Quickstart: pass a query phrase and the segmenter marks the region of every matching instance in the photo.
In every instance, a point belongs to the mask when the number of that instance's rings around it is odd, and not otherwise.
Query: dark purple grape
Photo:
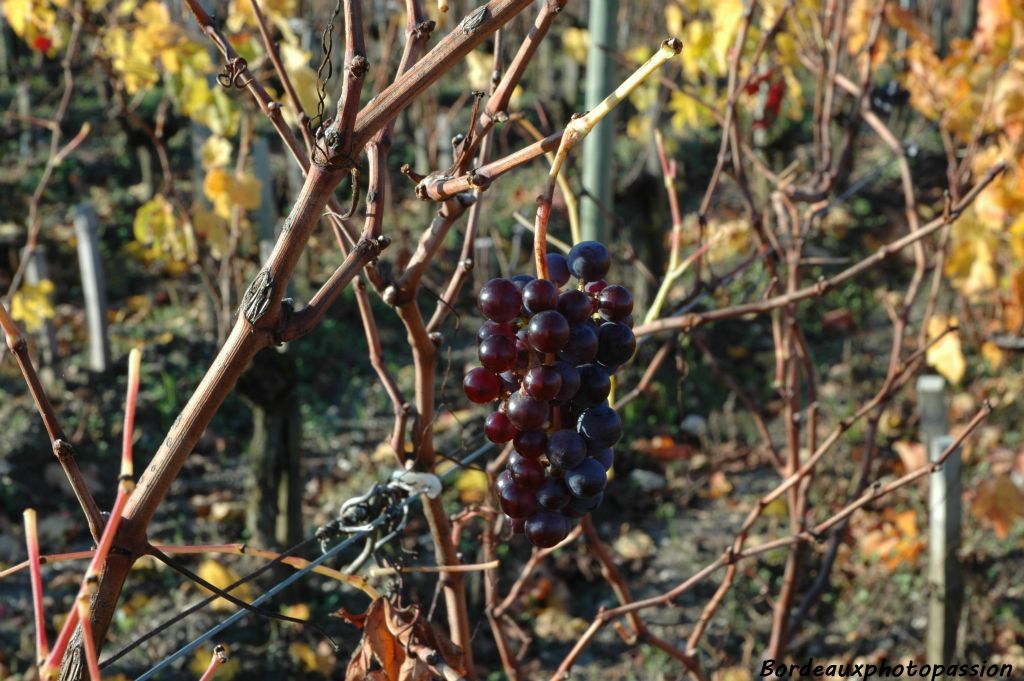
[[[515,450],[527,458],[537,458],[546,452],[548,437],[545,430],[533,430],[521,431],[515,437],[513,441]]]
[[[548,407],[546,402],[538,401],[521,391],[512,394],[508,400],[507,413],[512,424],[521,431],[534,430],[542,427],[548,419]]]
[[[496,278],[485,283],[480,290],[478,297],[478,307],[487,319],[497,322],[510,322],[519,315],[522,304],[522,296],[519,290],[513,282],[506,279]]]
[[[608,286],[608,282],[602,278],[598,280],[592,281],[585,283],[583,291],[592,296],[598,296],[604,288]]]
[[[558,253],[547,253],[546,258],[549,279],[553,282],[560,288],[568,282],[571,276],[565,256]]]
[[[602,492],[607,484],[607,472],[603,465],[592,457],[586,457],[581,464],[565,473],[565,483],[574,496],[581,498],[590,498]]]
[[[516,338],[516,349],[517,353],[515,365],[517,369],[524,370],[529,367],[532,351],[528,341],[522,338]],[[525,335],[525,328],[524,330],[524,337]]]
[[[613,448],[609,447],[590,451],[590,456],[599,462],[607,470],[611,469],[614,463],[614,452]]]
[[[596,364],[587,364],[579,367],[580,381],[580,388],[573,399],[573,403],[586,407],[602,404],[606,401],[611,389],[611,383],[608,371],[603,367]]]
[[[528,458],[523,456],[517,452],[513,451],[510,455],[507,466],[515,483],[528,489],[537,490],[541,486],[545,479],[545,469],[538,459]]]
[[[634,319],[632,313],[625,318],[620,322],[631,329],[635,328],[634,327]]]
[[[553,310],[557,307],[559,296],[559,292],[557,287],[553,282],[543,279],[535,279],[525,286],[523,293],[523,302],[525,307],[532,315],[547,310]]]
[[[589,320],[579,324],[573,325],[570,329],[570,337],[568,343],[558,354],[558,358],[574,365],[582,365],[593,361],[597,355],[598,347],[598,336],[596,328]]]
[[[506,515],[505,519],[514,534],[523,534],[525,530],[525,518],[513,518]]]
[[[502,490],[514,484],[511,473],[506,469],[497,475],[495,483],[496,490],[500,496]]]
[[[498,489],[498,498],[501,509],[509,516],[515,518],[525,518],[533,515],[540,508],[536,498],[536,491],[517,484],[513,483]]]
[[[494,411],[485,418],[484,433],[489,440],[497,444],[502,444],[511,441],[515,436],[517,432],[505,413],[498,411]]]
[[[592,448],[609,448],[618,442],[622,435],[622,425],[621,420],[616,411],[605,403],[588,409],[580,416],[577,426],[578,432],[587,438]]]
[[[488,403],[497,399],[501,390],[501,379],[494,373],[482,367],[476,367],[465,374],[463,385],[465,394],[472,402],[480,404]]]
[[[512,339],[516,339],[516,332],[513,326],[508,323],[501,323],[485,320],[481,326],[477,334],[478,342],[481,342],[491,336],[503,336]]]
[[[561,360],[556,362],[551,366],[556,369],[561,376],[562,380],[561,388],[554,400],[560,403],[564,403],[574,398],[578,391],[581,383],[581,379],[579,371],[575,366],[567,362]]]
[[[606,247],[601,243],[594,241],[584,241],[574,245],[567,256],[569,268],[573,275],[585,282],[595,281],[603,278],[610,268],[610,256]]]
[[[612,370],[631,359],[636,349],[636,339],[631,329],[624,324],[615,322],[606,322],[601,325],[598,331],[599,342],[598,346],[597,361]]]
[[[557,309],[571,325],[579,324],[589,319],[593,312],[592,302],[589,296],[584,292],[577,290],[571,290],[563,293],[559,296]]]
[[[563,508],[561,512],[568,518],[581,518],[591,511],[597,508],[603,500],[603,492],[593,497],[583,499],[574,496],[567,506]]]
[[[525,274],[520,274],[514,276],[510,279],[520,292],[524,291],[525,287],[531,282],[536,279],[531,275]]]
[[[547,401],[557,397],[563,382],[560,374],[553,366],[539,365],[528,370],[524,376],[523,389],[531,396],[539,400]]]
[[[615,322],[621,321],[631,314],[633,309],[633,297],[627,289],[618,285],[610,285],[600,291],[599,299],[599,309],[604,319]]]
[[[562,514],[555,511],[540,511],[526,519],[525,532],[527,537],[533,545],[542,548],[549,548],[555,546],[565,539],[569,532],[570,528],[569,522]]]
[[[521,380],[514,372],[510,371],[500,373],[501,384],[501,388],[504,393],[511,393],[519,390],[521,385]]]
[[[558,510],[562,508],[572,500],[572,494],[562,478],[547,478],[538,490],[536,495],[539,505],[543,508],[551,510]]]
[[[587,443],[579,433],[568,429],[564,429],[554,432],[549,436],[547,448],[548,459],[553,466],[562,469],[571,469],[579,465],[587,457]]]
[[[564,348],[570,337],[570,326],[566,318],[556,311],[547,310],[533,316],[529,322],[528,335],[530,345],[539,352],[546,353],[555,353]]]
[[[480,343],[478,349],[478,355],[482,365],[493,372],[499,373],[513,369],[516,364],[518,355],[515,341],[505,336],[490,336]]]

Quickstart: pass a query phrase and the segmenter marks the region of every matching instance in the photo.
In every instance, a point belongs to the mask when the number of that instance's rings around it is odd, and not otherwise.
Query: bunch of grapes
[[[485,435],[493,442],[515,444],[506,468],[496,480],[499,503],[514,531],[525,534],[535,546],[551,547],[566,538],[572,523],[600,505],[614,457],[612,448],[622,436],[622,421],[608,402],[611,375],[634,354],[636,343],[632,328],[633,299],[627,288],[604,281],[611,263],[607,247],[593,240],[576,244],[566,257],[559,254],[546,255],[550,281],[525,275],[489,280],[479,291],[478,305],[486,320],[478,332],[478,354],[481,366],[468,371],[464,379],[464,391],[473,403],[499,403],[485,421]],[[562,290],[574,276],[579,285]]]

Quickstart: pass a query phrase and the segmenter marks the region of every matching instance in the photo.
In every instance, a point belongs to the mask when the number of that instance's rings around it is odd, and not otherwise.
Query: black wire
[[[100,669],[106,668],[136,648],[207,605],[221,596],[214,594],[181,611],[148,632],[142,635],[117,651],[99,665]],[[316,535],[300,542],[287,550],[266,564],[242,577],[238,580],[224,588],[223,592],[228,592],[266,572],[276,565],[280,565],[285,558],[303,549],[319,539]]]

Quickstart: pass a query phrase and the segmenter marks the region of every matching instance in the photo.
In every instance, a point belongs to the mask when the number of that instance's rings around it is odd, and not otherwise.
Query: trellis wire
[[[311,572],[315,568],[366,536],[369,532],[383,524],[390,514],[384,513],[377,518],[364,530],[354,534],[328,550],[301,569],[297,571],[252,601],[252,606],[258,606]],[[239,610],[219,624],[213,627],[161,661],[135,680],[146,681],[167,668],[179,659],[193,651],[205,642],[249,614],[249,610]],[[493,447],[492,443],[486,443],[475,450],[460,461],[460,465],[446,472],[440,479],[446,480],[463,466],[473,462]],[[419,495],[407,497],[396,509],[405,509],[419,499]]]

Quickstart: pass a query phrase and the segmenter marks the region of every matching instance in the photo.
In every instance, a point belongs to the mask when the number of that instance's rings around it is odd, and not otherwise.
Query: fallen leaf
[[[239,579],[240,575],[235,570],[212,559],[207,559],[202,562],[197,572],[200,577],[214,586],[222,590]],[[238,598],[247,602],[252,601],[252,591],[249,583],[245,583],[233,589],[230,593]],[[212,609],[220,612],[233,611],[238,607],[220,596],[211,605]],[[203,587],[203,591],[209,591]]]
[[[920,468],[924,466],[927,460],[925,448],[922,443],[902,440],[894,442],[892,447],[899,457],[906,471],[912,471]]]
[[[927,363],[932,366],[952,384],[959,384],[963,377],[966,369],[966,362],[962,352],[960,338],[957,331],[951,331],[943,336],[927,350]],[[951,326],[956,326],[956,318],[947,318],[942,315],[934,315],[929,323],[929,338],[934,339],[938,337]]]

